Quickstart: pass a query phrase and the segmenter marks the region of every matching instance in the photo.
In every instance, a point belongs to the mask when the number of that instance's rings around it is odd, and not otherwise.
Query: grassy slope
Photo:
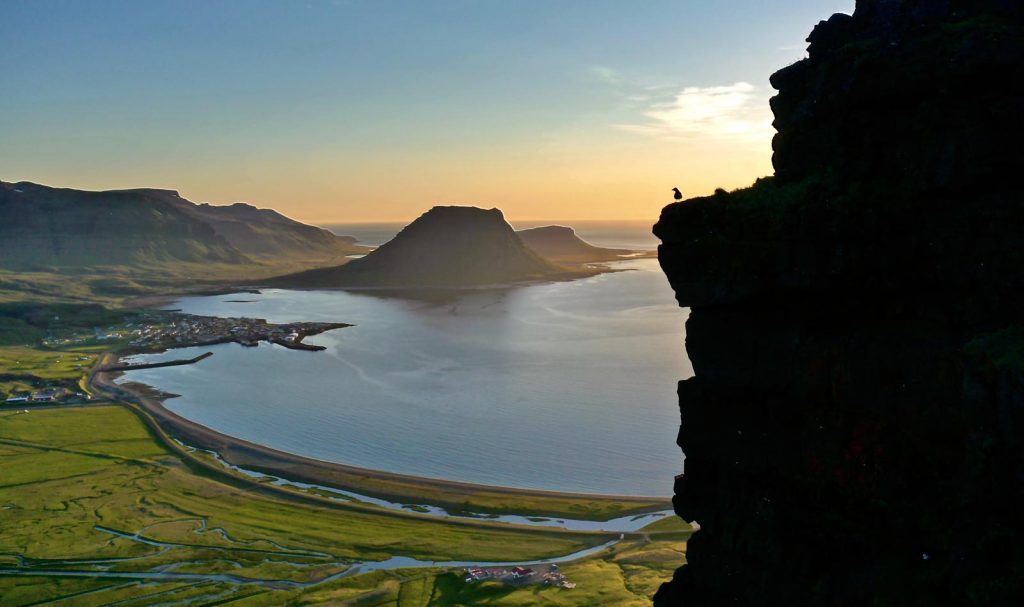
[[[96,355],[83,352],[60,352],[41,350],[23,346],[0,346],[0,373],[7,377],[0,379],[0,396],[34,390],[36,382],[64,384],[72,386],[84,377],[95,361]]]
[[[121,324],[124,320],[124,313],[107,309],[97,304],[50,302],[0,302],[0,397],[47,387],[63,387],[73,390],[88,391],[85,385],[88,374],[99,354],[111,348],[125,347],[127,340],[96,340],[92,334],[95,328]],[[62,348],[51,342],[48,348],[45,337],[76,335],[82,338],[74,343],[65,343]]]
[[[243,285],[257,283],[269,277],[323,267],[326,263],[334,267],[347,262],[346,257],[327,260],[282,257],[277,259],[262,258],[246,264],[206,263],[172,261],[128,265],[81,268],[73,271],[13,271],[0,268],[0,302],[62,302],[97,303],[117,308],[134,298],[153,296],[176,296],[194,293],[221,292]]]
[[[16,566],[18,556],[29,559],[24,566],[80,570],[148,571],[172,564],[178,572],[228,572],[253,578],[310,581],[345,569],[347,559],[380,559],[399,553],[425,559],[522,560],[567,553],[604,540],[599,536],[465,527],[300,504],[240,490],[192,473],[153,440],[135,416],[120,406],[0,414],[0,567]],[[131,580],[0,577],[0,594],[10,606],[69,595],[64,604],[103,604],[140,595],[141,605],[168,597],[243,598],[241,604],[280,605],[302,596],[312,601],[364,597],[369,605],[469,605],[496,593],[501,600],[492,604],[525,605],[557,598],[556,605],[645,604],[654,587],[669,575],[680,559],[652,545],[624,544],[604,558],[565,566],[565,572],[582,587],[572,591],[544,588],[508,589],[462,583],[459,576],[422,570],[375,573],[339,580],[305,589],[275,590],[257,586],[210,582],[139,583]],[[118,538],[95,529],[101,525],[179,546],[163,548]],[[85,562],[97,559],[120,559],[101,564]]]

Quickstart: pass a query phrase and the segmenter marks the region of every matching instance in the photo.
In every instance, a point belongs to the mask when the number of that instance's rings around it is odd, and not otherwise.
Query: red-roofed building
[[[532,569],[520,567],[514,567],[511,571],[511,576],[515,579],[519,579],[524,577],[528,577],[534,574],[534,570]]]

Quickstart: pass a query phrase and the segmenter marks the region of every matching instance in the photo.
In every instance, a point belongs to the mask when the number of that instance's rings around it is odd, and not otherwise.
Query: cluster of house
[[[546,585],[552,585],[567,589],[572,589],[576,587],[577,583],[568,581],[563,573],[559,569],[557,565],[551,565],[548,571],[543,575],[542,582]]]
[[[42,342],[50,348],[90,342],[128,339],[131,346],[138,348],[162,347],[204,343],[229,340],[253,346],[261,340],[295,341],[299,336],[299,329],[291,325],[273,325],[262,319],[244,318],[225,318],[166,313],[151,313],[138,316],[122,325],[104,328],[94,327],[91,332],[59,336],[49,336]]]
[[[91,333],[78,333],[66,335],[49,335],[42,340],[42,344],[47,347],[54,348],[63,347],[96,341],[104,341],[120,339],[126,335],[121,331],[113,329],[104,330],[99,328],[94,328]]]
[[[128,335],[135,337],[129,344],[135,347],[143,347],[206,343],[222,340],[236,341],[245,345],[255,345],[262,340],[296,341],[300,334],[291,325],[274,325],[262,319],[246,318],[227,318],[185,315],[178,315],[170,318],[158,318],[128,324]]]
[[[349,325],[336,323],[305,323],[274,324],[258,318],[226,318],[201,316],[172,312],[151,312],[137,315],[120,325],[103,328],[95,327],[90,331],[63,335],[49,336],[43,340],[44,345],[54,348],[67,346],[72,344],[97,343],[109,340],[126,340],[131,347],[141,351],[233,342],[246,346],[257,346],[260,341],[270,342],[294,349],[317,350],[321,347],[307,345],[302,342],[305,337]]]
[[[576,583],[568,581],[557,565],[553,564],[548,567],[547,571],[538,576],[538,572],[531,568],[523,567],[471,567],[466,570],[466,582],[489,580],[520,583],[524,582],[558,586],[562,588],[571,589],[576,587]]]
[[[72,400],[91,400],[93,396],[80,392],[73,392],[64,388],[51,388],[31,393],[22,393],[12,395],[6,398],[5,402],[9,404],[62,402]]]
[[[493,567],[470,567],[467,571],[466,582],[487,580],[508,581],[516,581],[531,577],[536,573],[533,569],[522,567],[503,568]]]

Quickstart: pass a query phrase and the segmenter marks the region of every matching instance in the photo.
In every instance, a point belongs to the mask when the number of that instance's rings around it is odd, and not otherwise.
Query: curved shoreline
[[[88,382],[99,390],[136,404],[153,417],[162,430],[172,437],[195,448],[215,452],[230,465],[300,482],[323,485],[395,502],[432,505],[444,508],[452,513],[507,514],[600,521],[624,516],[649,514],[671,509],[670,497],[608,495],[577,492],[560,492],[485,485],[372,470],[300,456],[224,434],[182,417],[163,406],[164,395],[141,383],[119,384],[114,381],[122,373],[101,371],[99,364]],[[118,356],[108,354],[100,358],[108,365]]]

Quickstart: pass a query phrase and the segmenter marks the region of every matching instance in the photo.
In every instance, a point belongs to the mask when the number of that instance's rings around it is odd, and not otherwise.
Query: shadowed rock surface
[[[752,188],[669,205],[656,226],[660,260],[681,305],[691,307],[686,347],[696,375],[679,386],[685,473],[677,482],[674,504],[681,517],[700,522],[701,530],[688,542],[687,563],[657,594],[655,605],[1018,605],[1024,598],[1024,256],[1020,242],[1024,219],[1019,180],[1022,157],[1024,86],[1014,74],[1024,73],[1024,16],[1020,3],[1001,1],[861,1],[853,16],[836,15],[813,30],[809,58],[773,75],[776,177],[759,180]]]
[[[542,257],[557,263],[581,263],[618,260],[623,256],[636,253],[636,251],[625,249],[616,249],[597,247],[580,238],[571,227],[553,225],[521,230],[516,233],[527,246]]]
[[[0,183],[0,267],[21,270],[75,268],[92,266],[155,265],[177,262],[247,264],[267,260],[279,261],[283,258],[311,261],[333,261],[347,254],[362,253],[369,249],[355,245],[354,239],[335,236],[325,230],[289,219],[273,211],[260,209],[241,203],[228,206],[197,205],[182,198],[174,190],[136,189],[95,192],[45,186],[28,182]]]
[[[308,288],[339,287],[460,287],[496,284],[568,276],[571,272],[542,258],[524,244],[505,220],[500,210],[453,206],[440,206],[433,208],[407,226],[394,238],[363,258],[354,260],[342,266],[312,270],[272,279],[267,283],[276,286]]]

